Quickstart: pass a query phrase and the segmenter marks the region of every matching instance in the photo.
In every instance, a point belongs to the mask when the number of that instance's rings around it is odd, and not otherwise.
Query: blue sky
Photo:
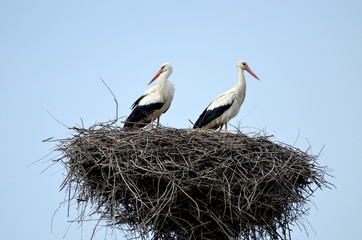
[[[113,99],[100,80],[101,76],[117,96],[121,117],[129,114],[131,104],[148,88],[148,84],[163,62],[170,62],[174,69],[170,79],[176,86],[175,97],[170,109],[161,119],[162,124],[179,128],[190,127],[188,119],[195,121],[204,109],[215,97],[234,86],[238,79],[236,64],[238,60],[244,59],[261,80],[257,81],[247,73],[247,95],[239,115],[229,123],[236,125],[239,121],[247,132],[255,128],[264,129],[278,140],[306,150],[310,142],[314,155],[324,148],[319,161],[333,170],[332,175],[336,178],[327,178],[338,188],[316,192],[308,219],[311,226],[307,227],[310,239],[360,239],[359,227],[362,223],[362,163],[361,159],[362,109],[362,73],[362,2],[349,0],[295,1],[136,1],[46,1],[2,0],[0,4],[0,65],[1,77],[0,100],[0,142],[3,165],[0,169],[0,204],[2,213],[0,239],[63,239],[89,239],[94,222],[78,225],[69,223],[77,214],[75,207],[71,207],[71,217],[66,217],[67,207],[61,207],[51,220],[60,203],[66,198],[65,193],[59,191],[65,172],[57,165],[40,174],[50,163],[42,161],[28,167],[26,166],[51,152],[55,145],[41,142],[48,137],[63,138],[70,137],[72,132],[54,120],[47,111],[69,127],[79,123],[82,117],[85,126],[111,119],[116,114]],[[294,239],[307,239],[305,232],[296,227],[292,229]],[[106,232],[100,229],[95,239],[104,239]]]

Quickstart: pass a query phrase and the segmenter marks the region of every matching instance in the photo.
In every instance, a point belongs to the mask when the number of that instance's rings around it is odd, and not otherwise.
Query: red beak
[[[247,71],[254,77],[258,80],[260,81],[260,80],[252,70],[248,67],[246,67],[245,70]]]
[[[149,85],[156,79],[157,79],[162,72],[161,70],[160,70],[149,83],[148,85]]]

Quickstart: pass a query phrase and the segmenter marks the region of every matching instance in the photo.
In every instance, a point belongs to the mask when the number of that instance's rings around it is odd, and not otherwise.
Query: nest
[[[290,239],[290,227],[301,222],[301,218],[308,213],[310,197],[318,188],[328,187],[329,183],[324,178],[327,169],[317,164],[316,157],[291,146],[272,142],[269,137],[258,134],[254,136],[246,135],[239,131],[232,133],[198,129],[194,130],[164,128],[149,130],[141,129],[125,130],[111,123],[93,125],[90,129],[72,128],[75,132],[72,138],[57,140],[57,150],[62,152],[61,158],[57,160],[65,166],[68,173],[61,187],[69,190],[69,201],[77,202],[83,209],[88,206],[111,226],[126,229],[141,238],[166,239]],[[79,220],[84,220],[91,215],[79,210]]]

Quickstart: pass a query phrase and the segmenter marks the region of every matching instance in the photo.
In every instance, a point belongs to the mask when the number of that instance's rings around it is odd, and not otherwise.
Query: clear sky
[[[189,128],[188,118],[194,122],[207,105],[217,96],[235,85],[238,79],[236,64],[238,60],[244,59],[261,80],[260,83],[247,73],[247,95],[239,115],[229,123],[236,125],[239,120],[247,132],[255,128],[264,129],[278,140],[305,150],[310,143],[315,155],[325,146],[319,161],[333,170],[332,175],[336,178],[326,178],[338,187],[332,190],[316,191],[308,219],[311,226],[307,226],[310,239],[359,239],[362,220],[362,163],[361,159],[362,113],[362,0],[284,1],[280,0],[238,1],[98,1],[0,0],[0,68],[1,76],[0,99],[0,146],[1,150],[0,189],[1,226],[0,239],[35,239],[39,240],[60,239],[66,234],[65,239],[89,239],[94,221],[83,226],[68,223],[77,215],[75,207],[70,207],[71,217],[66,217],[67,207],[63,205],[52,218],[59,205],[66,197],[65,192],[58,192],[65,173],[60,165],[53,166],[44,173],[40,174],[50,163],[45,161],[26,167],[53,150],[55,144],[41,142],[48,137],[63,138],[70,137],[72,132],[54,120],[47,111],[68,126],[79,125],[82,118],[86,127],[95,123],[112,119],[115,115],[115,107],[112,96],[99,80],[102,76],[118,98],[120,116],[129,114],[131,104],[148,88],[147,84],[165,61],[171,63],[174,69],[170,79],[176,86],[175,98],[168,112],[160,118],[162,124],[179,128]],[[293,227],[293,239],[307,239],[305,232]],[[102,230],[96,233],[96,239],[104,239],[106,232]]]

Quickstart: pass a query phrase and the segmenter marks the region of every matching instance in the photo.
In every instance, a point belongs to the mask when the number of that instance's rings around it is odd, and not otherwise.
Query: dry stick
[[[192,124],[193,128],[195,125],[189,118],[188,121]]]
[[[50,116],[59,123],[65,127],[69,129],[71,128],[67,126],[54,117],[49,111],[47,111]]]
[[[68,190],[69,188],[68,195],[68,203],[67,216],[69,219],[70,213],[69,215],[70,209],[70,203],[71,189],[71,183],[69,183]]]
[[[84,123],[82,118],[80,118],[81,120],[83,130],[84,128]]]
[[[101,77],[101,80],[103,83],[108,89],[113,96],[114,98],[114,100],[116,104],[116,119],[118,119],[118,103],[117,99],[112,91]]]
[[[51,152],[47,154],[39,159],[25,166],[28,167],[29,167],[36,163],[37,163],[42,160],[46,158],[52,154],[52,153],[56,151],[51,151]],[[53,137],[46,139],[41,142],[46,142],[51,140]]]
[[[92,234],[90,240],[92,240],[95,234],[96,228],[97,230],[98,225],[102,219],[102,215],[101,215],[93,229]],[[103,212],[102,213],[103,215]]]

